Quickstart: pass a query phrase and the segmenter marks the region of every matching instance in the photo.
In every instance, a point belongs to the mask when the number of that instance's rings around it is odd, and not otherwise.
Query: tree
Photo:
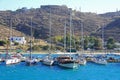
[[[89,36],[89,41],[88,46],[91,50],[92,49],[94,48],[95,40],[96,38],[92,36],[90,38]]]
[[[41,50],[41,46],[39,45],[34,45],[32,48],[33,51],[40,51]]]
[[[114,49],[116,47],[115,42],[115,40],[111,37],[110,37],[107,42],[107,46],[106,44],[107,49]]]
[[[48,50],[49,48],[49,46],[47,45],[45,46],[44,47],[43,45],[42,50]]]
[[[101,40],[96,38],[95,41],[94,45],[94,49],[98,50],[102,49],[102,42],[101,44],[102,41]]]
[[[15,44],[16,46],[20,44],[18,42],[14,42],[14,46]]]
[[[52,37],[52,39],[54,42],[55,43],[62,42],[63,40],[62,41],[63,37],[61,36],[54,36],[56,37]]]
[[[0,46],[4,46],[6,43],[6,41],[0,40]]]
[[[84,41],[84,49],[87,49],[88,47],[89,39],[86,37]]]

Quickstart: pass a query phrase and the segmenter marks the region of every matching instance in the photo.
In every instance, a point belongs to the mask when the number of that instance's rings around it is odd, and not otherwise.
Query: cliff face
[[[30,35],[31,20],[31,16],[32,18],[33,34],[35,38],[46,39],[48,38],[49,34],[49,29],[50,13],[51,10],[51,20],[52,32],[52,36],[57,35],[63,35],[64,31],[65,20],[66,20],[67,32],[69,32],[70,20],[70,13],[71,9],[73,13],[72,16],[72,26],[76,35],[80,35],[81,27],[81,20],[84,25],[84,33],[85,35],[89,35],[94,34],[94,36],[99,36],[100,38],[101,30],[101,26],[102,28],[104,24],[106,26],[104,26],[107,32],[106,31],[106,35],[110,30],[110,32],[113,31],[115,25],[113,24],[119,25],[117,26],[118,28],[120,23],[115,23],[116,21],[116,19],[118,19],[120,15],[114,15],[108,17],[108,15],[104,14],[86,13],[80,12],[67,7],[68,6],[62,5],[64,6],[54,5],[47,5],[45,6],[43,5],[39,8],[33,8],[29,9],[25,8],[19,9],[15,11],[0,11],[0,24],[2,25],[9,26],[10,24],[9,22],[11,18],[12,20],[13,28],[16,30],[21,32],[27,35]],[[109,25],[111,25],[111,26],[108,32],[107,30]],[[112,33],[107,35],[109,35],[109,36],[113,35]],[[119,36],[118,34],[118,36],[116,35],[118,38]],[[108,38],[107,36],[106,38]]]

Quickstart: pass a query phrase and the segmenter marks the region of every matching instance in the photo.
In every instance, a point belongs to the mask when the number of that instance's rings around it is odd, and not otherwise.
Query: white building
[[[12,42],[16,42],[20,44],[26,44],[26,42],[25,37],[16,37],[12,36],[14,37],[10,37],[10,39]]]

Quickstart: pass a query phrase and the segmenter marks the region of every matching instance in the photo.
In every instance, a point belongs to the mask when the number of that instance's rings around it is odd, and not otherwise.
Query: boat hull
[[[80,65],[86,65],[87,61],[83,59],[84,60],[80,60],[78,61]]]
[[[74,68],[78,68],[78,63],[68,63],[62,64],[64,63],[58,63],[58,65],[65,68],[69,68],[73,69]]]
[[[17,58],[13,58],[11,59],[6,59],[5,62],[7,65],[11,64],[15,64],[20,62],[21,60]]]
[[[107,63],[107,61],[103,59],[93,59],[92,61],[97,64],[106,65]]]
[[[50,66],[52,66],[54,62],[53,60],[43,60],[43,64]]]
[[[30,59],[32,60],[28,59],[30,60],[26,60],[26,65],[31,66],[31,65],[35,65],[39,62],[35,59]]]
[[[101,62],[100,61],[98,62],[99,61],[94,61],[94,63],[104,65],[108,64],[107,63],[106,61],[104,62],[105,61]]]

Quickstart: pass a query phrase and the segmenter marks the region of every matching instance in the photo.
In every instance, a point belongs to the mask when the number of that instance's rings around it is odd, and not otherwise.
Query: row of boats
[[[42,63],[48,66],[53,66],[51,65],[56,64],[60,66],[60,67],[69,68],[73,68],[71,69],[76,68],[78,68],[79,65],[85,65],[87,62],[86,58],[82,56],[78,56],[78,55],[75,57],[74,57],[67,55],[63,55],[56,57],[53,58],[49,53],[48,55],[42,58],[41,61]],[[28,58],[20,54],[16,54],[14,55],[10,55],[10,57],[5,59],[4,60],[6,65],[16,64],[24,60],[26,63],[26,65],[35,65],[36,64],[41,60],[37,58],[32,58],[28,57]],[[107,64],[107,63],[106,59],[102,58],[95,58],[95,57],[90,60],[93,62],[99,64],[103,64],[103,65]],[[0,58],[0,62],[1,61],[4,59]]]

